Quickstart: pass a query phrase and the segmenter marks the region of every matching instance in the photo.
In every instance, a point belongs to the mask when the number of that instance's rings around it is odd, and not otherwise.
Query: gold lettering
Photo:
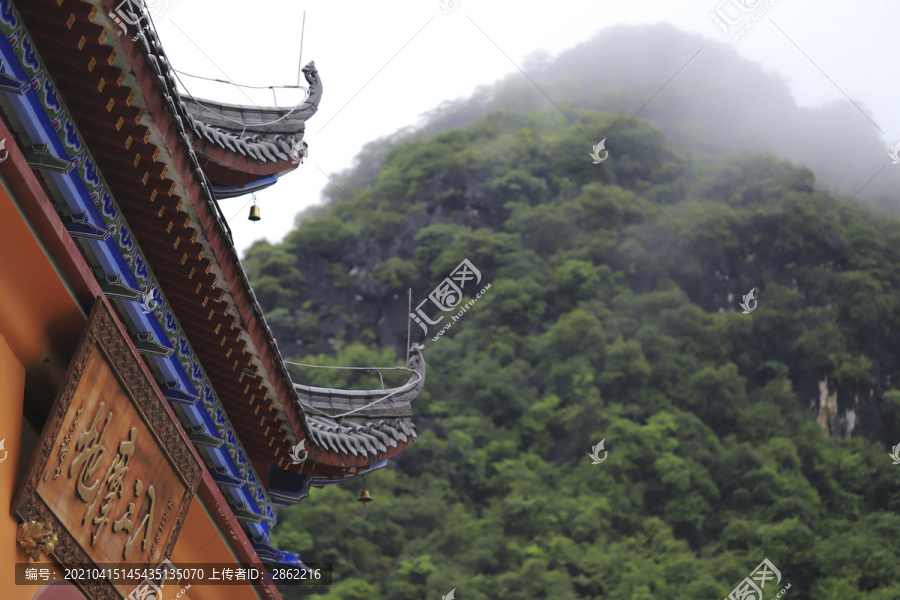
[[[137,429],[133,427],[130,431],[128,440],[120,442],[118,452],[107,471],[100,487],[101,491],[105,486],[108,490],[98,516],[93,519],[92,524],[98,526],[92,537],[92,545],[95,545],[103,528],[110,520],[107,516],[111,509],[111,504],[116,495],[121,499],[124,488],[124,479],[128,469],[128,465],[135,452],[136,444]],[[95,502],[99,496],[99,492],[91,502],[86,512],[86,516],[92,512]]]
[[[113,529],[114,534],[124,529],[127,533],[130,533],[133,527],[133,522],[128,518],[133,512],[135,508],[135,503],[129,503],[127,509],[126,514],[115,521],[114,520]],[[140,479],[136,479],[134,486],[134,495],[137,499],[143,491],[143,483]]]
[[[128,440],[120,442],[117,454],[111,463],[98,487],[97,482],[89,486],[76,487],[76,492],[83,501],[90,501],[83,518],[83,525],[91,518],[98,498],[105,487],[108,491],[98,514],[90,523],[98,528],[92,533],[91,546],[96,545],[102,530],[109,521],[108,515],[115,497],[122,497],[125,476],[128,470],[128,464],[135,451],[137,428],[131,428]],[[97,458],[92,458],[84,452],[76,458],[70,470],[70,475],[84,455],[84,464],[78,484],[83,484],[85,480],[84,472],[89,478],[97,470],[100,460],[105,450],[102,446],[93,446],[97,438],[96,426],[103,411],[104,403],[100,402],[100,410],[94,420],[85,442],[89,448],[88,452],[95,452]],[[107,416],[106,424],[99,438],[101,443],[112,415],[111,411]],[[85,433],[79,439],[80,445]]]
[[[127,540],[123,552],[123,559],[127,560],[132,550],[134,544],[141,529],[145,529],[145,532],[141,547],[145,552],[150,544],[150,534],[152,527],[153,516],[155,505],[155,488],[151,483],[148,487],[147,494],[150,499],[150,507],[148,512],[144,517],[137,529]]]
[[[101,432],[96,431],[102,417],[105,407],[105,403],[101,401],[98,410],[89,429],[85,430],[80,434],[74,449],[79,452],[69,469],[69,479],[73,476],[77,470],[82,469],[76,480],[76,493],[83,502],[88,502],[99,493],[99,479],[88,485],[88,481],[99,468],[104,454],[103,439],[113,414],[111,410],[107,415]],[[87,522],[88,516],[86,512],[83,523]]]
[[[131,515],[135,508],[135,503],[129,503],[127,509],[126,514],[113,522],[113,532],[116,533],[124,529],[128,533],[130,533],[133,526],[133,522],[127,518]]]
[[[58,453],[58,464],[53,479],[57,480],[62,471],[62,464],[67,454],[71,440],[78,423],[80,416],[83,411],[83,406],[78,409],[75,415],[75,418],[68,434],[65,436]],[[44,481],[46,482],[49,477],[49,471],[45,474]]]

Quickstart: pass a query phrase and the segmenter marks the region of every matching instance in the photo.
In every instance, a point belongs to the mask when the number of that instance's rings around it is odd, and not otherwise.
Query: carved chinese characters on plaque
[[[31,475],[18,504],[17,514],[25,520],[48,513],[59,523],[60,543],[54,555],[63,566],[73,563],[156,565],[169,556],[200,478],[200,467],[153,388],[113,318],[104,299],[97,301],[84,337],[43,432],[41,446],[32,464]],[[107,585],[91,592],[93,597],[111,597],[112,587]]]
[[[77,408],[66,415],[54,447],[59,449],[37,486],[37,493],[51,507],[66,508],[57,516],[82,547],[92,549],[96,562],[105,563],[160,561],[159,542],[166,543],[174,523],[170,521],[158,532],[166,506],[182,504],[187,490],[171,467],[149,428],[129,399],[102,352],[93,352],[88,361],[72,400],[72,406]]]

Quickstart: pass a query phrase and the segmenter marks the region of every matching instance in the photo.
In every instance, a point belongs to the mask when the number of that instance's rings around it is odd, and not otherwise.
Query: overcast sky
[[[147,0],[165,49],[175,69],[196,75],[256,86],[296,84],[299,64],[303,13],[307,14],[301,61],[316,61],[324,91],[318,112],[306,125],[309,156],[302,166],[257,196],[263,219],[255,223],[246,220],[250,195],[221,202],[241,254],[256,239],[280,240],[293,226],[295,213],[320,201],[327,175],[346,169],[365,143],[419,121],[419,116],[442,102],[470,95],[476,87],[527,67],[526,57],[541,49],[554,56],[612,25],[668,22],[682,30],[706,36],[708,44],[724,43],[786,79],[798,104],[811,107],[851,97],[885,133],[885,152],[900,140],[900,50],[896,31],[900,20],[900,0],[867,0],[857,3],[834,0],[761,0],[773,6],[737,43],[726,37],[709,16],[723,0],[565,0],[516,2],[509,0],[445,0],[452,11],[444,13],[438,0],[393,0],[387,2],[272,0]],[[245,90],[181,76],[192,95],[245,104],[290,106],[304,97],[294,90]],[[741,13],[731,1],[754,5],[757,0],[728,0],[722,8],[732,18]],[[617,56],[596,56],[597,61],[615,63]],[[834,139],[834,153],[841,153],[841,140]]]

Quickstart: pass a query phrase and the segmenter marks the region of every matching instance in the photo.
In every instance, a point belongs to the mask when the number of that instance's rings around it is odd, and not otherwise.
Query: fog
[[[462,0],[448,3],[455,9],[444,13],[438,1],[398,0],[389,4],[350,2],[328,4],[281,0],[239,1],[179,0],[149,3],[166,51],[175,68],[189,74],[249,85],[295,84],[300,62],[316,61],[324,87],[323,101],[305,132],[311,153],[304,165],[258,196],[264,220],[254,224],[245,220],[249,197],[222,202],[240,251],[262,236],[276,242],[289,231],[299,210],[319,202],[330,175],[347,168],[367,142],[421,122],[420,116],[445,102],[489,94],[477,89],[507,77],[508,93],[496,92],[507,106],[589,106],[621,111],[651,120],[695,152],[731,153],[747,148],[766,150],[814,168],[819,181],[834,181],[864,202],[886,203],[885,191],[897,188],[900,166],[891,165],[887,152],[900,138],[900,112],[895,109],[900,90],[892,48],[900,15],[900,2],[880,0],[858,5],[829,0],[744,0],[743,6],[770,6],[743,14],[733,3],[716,0],[644,0],[640,2],[596,2],[592,0],[559,0],[551,4],[502,1],[479,3]],[[295,90],[252,90],[183,76],[182,80],[195,95],[246,104],[285,106],[303,99]],[[729,20],[743,19],[724,33],[711,16],[718,8]]]
[[[498,109],[538,109],[553,102],[555,108],[566,113],[566,106],[620,112],[648,120],[665,130],[674,141],[698,154],[724,155],[744,151],[767,151],[813,170],[821,184],[896,213],[899,206],[890,191],[900,189],[900,169],[885,169],[892,164],[878,126],[857,102],[836,100],[815,108],[799,106],[782,76],[767,72],[757,63],[740,56],[730,44],[710,43],[701,36],[683,32],[668,24],[645,26],[618,26],[601,31],[592,39],[566,51],[553,60],[536,53],[528,62],[530,81],[514,74],[496,85],[482,87],[468,100],[447,103],[430,115],[437,120],[426,128],[431,131],[458,125],[483,112]],[[610,132],[606,147],[615,152],[614,132]],[[612,55],[619,57],[613,62],[600,59]]]

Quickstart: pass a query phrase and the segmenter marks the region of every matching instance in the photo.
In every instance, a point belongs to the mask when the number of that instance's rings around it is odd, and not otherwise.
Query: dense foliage
[[[900,468],[887,455],[887,445],[900,443],[900,391],[896,391],[900,294],[900,220],[874,214],[853,201],[816,190],[813,172],[759,153],[703,160],[678,147],[650,123],[624,115],[568,108],[569,120],[557,111],[489,114],[463,127],[389,147],[377,169],[365,161],[331,188],[332,201],[278,244],[256,243],[244,261],[277,338],[295,344],[292,359],[305,363],[390,366],[403,357],[407,287],[417,303],[465,257],[477,266],[492,289],[437,342],[413,327],[413,339],[425,340],[428,371],[425,391],[414,405],[420,436],[402,455],[367,479],[374,500],[364,522],[355,499],[362,482],[311,490],[310,498],[281,511],[273,545],[299,553],[304,561],[334,563],[334,585],[327,589],[285,588],[285,597],[351,600],[439,598],[454,588],[460,600],[722,599],[766,557],[781,571],[788,599],[889,600],[900,597]],[[320,385],[370,387],[371,381],[297,369],[294,379]],[[744,315],[737,304],[752,287],[758,288],[758,308]],[[604,137],[609,159],[595,166],[587,154]],[[587,453],[604,438],[608,459],[594,466]],[[395,317],[396,332],[378,330],[385,315]]]

